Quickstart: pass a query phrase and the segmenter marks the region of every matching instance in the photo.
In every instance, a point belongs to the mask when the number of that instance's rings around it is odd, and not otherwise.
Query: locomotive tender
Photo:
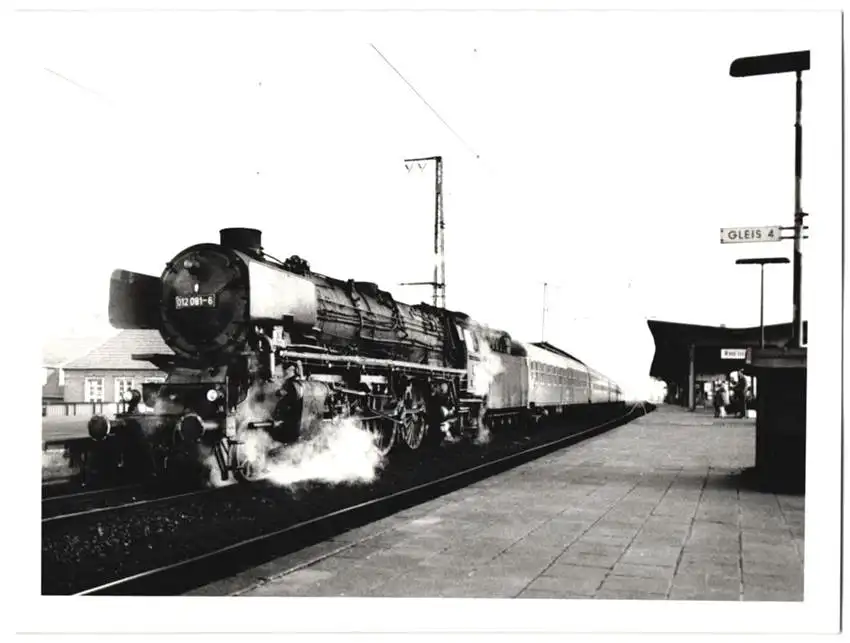
[[[144,446],[159,470],[175,456],[203,448],[212,452],[223,479],[253,480],[263,476],[263,455],[245,447],[248,435],[261,430],[283,446],[315,435],[323,424],[352,416],[373,433],[384,455],[399,442],[414,450],[424,444],[478,433],[486,426],[533,423],[545,415],[562,413],[567,407],[623,401],[619,386],[573,357],[546,343],[524,344],[513,340],[508,333],[479,324],[464,314],[424,304],[406,305],[372,283],[339,280],[312,272],[306,262],[295,255],[282,263],[262,251],[260,230],[229,227],[220,231],[220,244],[194,244],[170,260],[160,278],[116,269],[111,277],[109,317],[114,328],[157,329],[174,354],[135,355],[167,372],[166,382],[127,393],[125,410],[111,419],[97,415],[89,422],[89,433],[96,441],[110,440],[122,452]]]

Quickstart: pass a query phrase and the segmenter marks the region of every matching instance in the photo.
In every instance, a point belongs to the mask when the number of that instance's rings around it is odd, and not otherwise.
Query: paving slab
[[[802,601],[805,497],[756,492],[742,486],[740,471],[754,464],[755,427],[752,419],[721,419],[664,405],[651,414],[605,434],[355,530],[263,566],[256,571],[196,590],[198,594],[237,593],[246,596],[343,596],[486,597],[547,599]]]

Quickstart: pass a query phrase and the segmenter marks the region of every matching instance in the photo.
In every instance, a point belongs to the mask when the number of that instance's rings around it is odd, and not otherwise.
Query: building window
[[[104,378],[85,378],[84,395],[84,401],[89,402],[104,401]]]
[[[114,389],[115,401],[119,402],[123,400],[123,394],[132,389],[133,385],[132,379],[124,377],[115,377],[114,382]]]

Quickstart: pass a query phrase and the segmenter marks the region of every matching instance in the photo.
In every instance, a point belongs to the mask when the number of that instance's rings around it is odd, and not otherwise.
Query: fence
[[[111,415],[124,410],[125,402],[51,402],[42,404],[42,417],[90,417],[95,414],[106,415]]]

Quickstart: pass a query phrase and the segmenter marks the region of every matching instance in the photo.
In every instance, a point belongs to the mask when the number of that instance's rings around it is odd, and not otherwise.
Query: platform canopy
[[[690,346],[694,346],[697,373],[722,373],[742,368],[745,363],[745,358],[736,359],[728,356],[731,352],[722,349],[742,349],[759,347],[761,327],[736,328],[687,324],[655,320],[647,320],[655,343],[655,353],[650,372],[650,376],[669,382],[680,381],[688,375]],[[765,346],[783,347],[788,345],[792,338],[792,323],[765,326]],[[804,342],[807,337],[807,322],[804,322]]]

